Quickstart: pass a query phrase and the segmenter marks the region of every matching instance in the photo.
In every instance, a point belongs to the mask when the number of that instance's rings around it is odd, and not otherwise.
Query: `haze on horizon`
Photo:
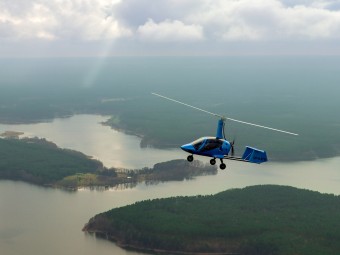
[[[147,55],[259,55],[340,55],[340,0],[334,0],[230,0],[166,0],[162,1],[142,0],[99,0],[95,1],[85,0],[0,0],[0,58],[25,57],[46,57],[105,56],[126,55],[130,56]]]

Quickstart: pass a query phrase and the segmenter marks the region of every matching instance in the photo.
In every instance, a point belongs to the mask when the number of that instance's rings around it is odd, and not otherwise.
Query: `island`
[[[56,144],[40,138],[23,138],[19,139],[10,137],[0,139],[0,179],[20,180],[40,185],[65,188],[74,190],[80,187],[93,187],[97,186],[106,187],[121,185],[128,187],[132,187],[140,182],[144,182],[148,184],[153,184],[166,181],[180,181],[186,179],[190,179],[200,175],[212,175],[217,174],[217,167],[197,161],[190,164],[185,160],[173,160],[166,162],[155,164],[153,168],[131,169],[106,168],[101,162],[77,151],[59,148]]]
[[[319,254],[339,254],[340,248],[340,197],[286,186],[268,185],[260,185],[237,189],[232,189],[214,195],[186,197],[176,197],[144,201],[123,207],[113,209],[107,212],[96,215],[84,226],[83,231],[111,240],[121,247],[153,253],[180,254],[220,254],[283,255],[304,254],[308,255]]]

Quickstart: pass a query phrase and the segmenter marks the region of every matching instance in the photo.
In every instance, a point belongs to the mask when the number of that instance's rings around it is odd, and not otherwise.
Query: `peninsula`
[[[187,197],[176,197],[138,202],[132,205],[113,209],[107,212],[96,215],[85,226],[82,230],[116,242],[120,247],[136,249],[146,252],[174,254],[221,254],[284,255],[303,254],[310,255],[323,254],[334,255],[339,254],[340,246],[340,197],[286,186],[262,185],[224,191],[215,195]]]
[[[86,186],[113,186],[121,184],[132,186],[140,182],[153,183],[168,181],[178,181],[186,179],[191,179],[196,176],[217,174],[217,168],[197,161],[190,164],[185,160],[176,160],[155,164],[153,168],[133,169],[127,169],[107,168],[99,161],[77,151],[58,148],[55,144],[44,139],[34,138],[24,138],[20,139],[12,138],[0,138],[0,179],[20,180],[40,185],[75,189]]]

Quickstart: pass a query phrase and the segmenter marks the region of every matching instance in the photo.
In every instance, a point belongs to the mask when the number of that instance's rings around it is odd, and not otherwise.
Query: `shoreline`
[[[336,251],[338,246],[335,238],[339,232],[339,228],[334,228],[334,224],[329,219],[336,221],[340,216],[337,212],[340,207],[333,207],[339,201],[340,197],[329,194],[283,185],[255,185],[236,189],[228,189],[213,195],[199,197],[195,196],[183,196],[141,201],[141,202],[121,207],[114,208],[106,212],[95,215],[84,225],[82,231],[113,242],[118,246],[125,249],[131,249],[153,254],[186,254],[190,255],[227,254],[309,254],[304,245],[314,245],[320,249],[325,249],[327,245],[320,236],[324,236],[331,243],[332,251]],[[317,217],[321,217],[320,222],[314,222]],[[313,227],[305,229],[306,224]],[[276,235],[279,228],[280,234]],[[209,228],[205,227],[209,224]]]
[[[157,163],[151,168],[134,169],[110,168],[105,167],[102,162],[93,159],[85,154],[78,151],[67,149],[62,149],[55,144],[43,138],[17,138],[12,136],[20,134],[16,132],[10,132],[11,137],[5,138],[0,138],[1,144],[1,149],[4,155],[9,155],[2,160],[3,167],[0,171],[0,179],[5,180],[21,181],[44,187],[49,187],[62,189],[70,191],[75,191],[82,188],[98,189],[121,188],[132,188],[140,183],[144,183],[148,185],[171,181],[180,181],[193,179],[197,176],[212,175],[217,174],[217,167],[197,160],[191,163],[181,159],[171,160]],[[66,159],[69,172],[64,172],[65,165],[61,164]],[[48,153],[51,157],[40,158],[43,153]],[[15,156],[20,157],[19,162]]]
[[[97,238],[97,236],[102,239],[105,239],[115,244],[122,249],[135,251],[148,253],[153,254],[167,254],[188,255],[238,255],[241,253],[221,252],[201,252],[177,251],[172,250],[156,249],[150,248],[134,245],[128,244],[124,244],[122,240],[113,236],[108,235],[108,233],[96,230],[91,231],[87,230],[86,229],[86,224],[82,230],[85,234],[95,235]]]
[[[0,120],[0,124],[9,125],[32,124],[47,123],[51,122],[55,119],[65,119],[70,118],[77,115],[90,115],[106,117],[108,120],[100,122],[98,124],[109,127],[114,130],[118,132],[137,137],[137,138],[141,139],[140,144],[140,148],[152,148],[161,150],[178,149],[178,146],[172,146],[162,145],[158,140],[152,139],[145,135],[134,131],[125,127],[119,123],[119,120],[112,122],[109,121],[115,116],[106,114],[96,113],[75,113],[67,115],[55,117],[55,118],[36,120],[38,119],[23,121]],[[316,152],[312,151],[307,152],[312,156],[304,157],[282,157],[278,158],[274,156],[273,158],[269,155],[268,157],[270,162],[279,163],[289,163],[306,162],[310,162],[318,160],[335,158],[340,156],[337,152],[340,153],[340,149],[337,151],[332,151],[326,155],[318,156]],[[19,138],[25,138],[24,134],[19,130],[3,130],[2,134],[0,134],[0,138],[8,138],[6,133],[18,133]],[[185,153],[183,157],[184,159],[186,154]]]
[[[135,133],[131,130],[124,129],[123,127],[118,124],[110,125],[110,124],[106,122],[102,122],[101,124],[109,127],[114,130],[118,132],[121,132],[127,135],[130,135],[135,136],[141,139],[141,140],[140,144],[141,148],[152,148],[162,150],[172,149],[176,149],[179,147],[165,146],[160,146],[158,142],[156,143],[151,141],[155,141],[156,140],[148,139],[149,138],[144,135]],[[318,156],[306,158],[298,158],[294,159],[290,158],[280,159],[278,160],[269,158],[270,163],[271,162],[278,163],[289,163],[308,162],[315,161],[325,159],[329,159],[333,158],[340,157],[340,154],[333,153],[333,154],[322,157]],[[314,155],[316,155],[315,152]]]

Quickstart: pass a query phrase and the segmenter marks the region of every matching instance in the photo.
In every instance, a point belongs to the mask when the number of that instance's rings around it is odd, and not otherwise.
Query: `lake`
[[[119,132],[101,124],[110,117],[95,115],[83,115],[75,115],[69,118],[59,118],[55,119],[51,122],[31,124],[24,124],[14,125],[0,124],[0,133],[7,131],[17,131],[24,132],[23,136],[44,138],[55,143],[62,148],[74,149],[101,161],[107,167],[116,167],[134,169],[139,169],[145,167],[151,167],[156,163],[170,160],[176,158],[181,158],[185,156],[180,149],[174,149],[162,150],[151,148],[140,148],[141,139],[135,136],[129,135]]]
[[[94,215],[116,207],[127,205],[141,200],[183,195],[213,194],[228,189],[260,184],[273,184],[288,185],[328,193],[340,194],[340,157],[313,161],[289,163],[280,163],[270,162],[260,165],[246,164],[239,162],[227,162],[227,170],[223,171],[219,170],[216,176],[202,176],[190,181],[161,183],[157,185],[150,185],[140,184],[131,189],[113,188],[105,191],[82,189],[76,192],[67,192],[62,190],[39,187],[21,182],[5,181],[0,181],[0,254],[5,255],[49,254],[53,255],[62,254],[110,254],[125,255],[144,254],[135,252],[122,250],[113,243],[84,234],[81,230],[85,223]],[[177,158],[186,158],[185,153],[178,150],[139,149],[140,138],[120,133],[100,124],[108,117],[93,115],[78,115],[65,119],[56,119],[52,122],[24,125],[0,125],[0,132],[7,130],[21,131],[30,136],[44,137],[54,142],[60,147],[75,149],[94,156],[104,162],[105,166],[116,166],[132,168],[139,168],[145,166],[150,166],[160,161]]]

